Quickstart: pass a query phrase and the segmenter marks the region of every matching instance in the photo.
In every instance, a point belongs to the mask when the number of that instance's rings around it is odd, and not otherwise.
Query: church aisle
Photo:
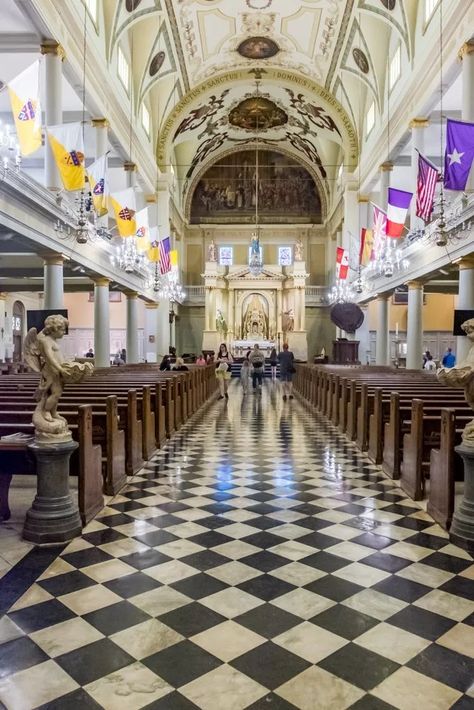
[[[262,710],[307,710],[455,708],[461,710],[474,707],[474,563],[467,553],[449,544],[446,534],[416,505],[328,425],[312,415],[296,400],[283,403],[279,384],[265,383],[263,395],[243,397],[236,383],[231,385],[229,402],[217,402],[185,428],[84,531],[83,537],[70,544],[0,622],[0,706],[12,710],[46,709],[169,710]]]

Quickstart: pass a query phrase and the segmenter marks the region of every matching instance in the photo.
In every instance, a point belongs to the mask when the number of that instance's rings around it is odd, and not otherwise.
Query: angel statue
[[[298,238],[294,246],[294,260],[300,262],[304,260],[303,253],[303,244],[302,239]]]
[[[439,381],[451,387],[463,388],[465,393],[465,398],[468,404],[474,409],[474,318],[464,322],[461,327],[472,344],[465,360],[452,368],[442,368],[438,370],[437,375]],[[474,418],[465,427],[462,435],[463,443],[474,448]]]
[[[58,443],[72,440],[71,434],[68,428],[66,419],[57,413],[58,403],[66,383],[75,383],[79,382],[94,369],[92,364],[88,362],[83,364],[65,360],[57,342],[63,337],[68,326],[68,320],[61,315],[51,315],[44,320],[44,328],[38,333],[36,328],[31,328],[27,333],[24,344],[25,358],[28,365],[36,372],[40,373],[40,381],[35,397],[38,403],[33,414],[33,423],[35,427],[35,437],[37,441],[43,441],[49,443]]]
[[[217,248],[214,242],[214,240],[212,240],[209,245],[208,248],[208,261],[211,262],[217,262]]]

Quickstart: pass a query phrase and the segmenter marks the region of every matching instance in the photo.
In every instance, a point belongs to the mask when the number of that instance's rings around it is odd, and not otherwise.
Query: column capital
[[[391,292],[384,292],[386,293],[378,294],[375,299],[377,301],[387,301],[391,296],[392,295]]]
[[[107,118],[93,118],[91,119],[91,123],[92,127],[97,128],[108,128],[110,124]]]
[[[126,288],[123,292],[127,299],[134,299],[138,298],[138,293],[135,291],[127,289]]]
[[[136,164],[130,161],[125,161],[123,165],[123,168],[125,172],[136,172],[137,168]]]
[[[155,310],[158,308],[159,304],[156,302],[145,302],[145,308],[148,310]]]
[[[411,280],[405,283],[409,290],[422,290],[424,286],[424,282],[421,280]]]
[[[459,50],[458,53],[458,60],[461,61],[463,60],[465,56],[470,54],[474,52],[474,40],[471,39],[463,44]]]
[[[393,170],[393,163],[389,161],[386,161],[379,166],[379,170],[382,172],[388,172]]]
[[[44,265],[50,266],[55,265],[63,265],[68,258],[61,254],[49,253],[51,254],[42,254],[41,256],[43,259]]]
[[[416,118],[411,119],[409,123],[409,128],[414,129],[421,128],[425,128],[429,126],[430,122],[429,118],[419,117],[414,117]]]
[[[60,44],[54,40],[46,40],[40,44],[40,51],[42,55],[50,55],[59,56],[62,61],[64,61],[66,55],[64,49],[61,44]]]
[[[367,195],[359,195],[358,200],[358,202],[362,204],[371,202],[370,201],[370,197]]]
[[[146,194],[145,197],[145,202],[148,204],[153,204],[157,203],[157,197],[156,193],[152,193],[150,194]]]
[[[455,262],[460,270],[463,270],[474,269],[474,254],[470,254],[463,257],[456,262]]]
[[[6,300],[8,294],[5,292],[0,292],[0,300]]]
[[[111,280],[106,277],[100,276],[90,276],[91,279],[95,285],[96,286],[103,287],[108,286],[111,282]]]

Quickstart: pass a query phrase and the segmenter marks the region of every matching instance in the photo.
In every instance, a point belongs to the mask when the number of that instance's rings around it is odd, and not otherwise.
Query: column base
[[[26,516],[23,532],[23,538],[37,545],[68,542],[81,534],[82,526],[78,508],[72,499],[69,490],[69,462],[71,454],[78,448],[77,442],[72,441],[53,445],[34,443],[27,447],[35,457],[37,465],[37,493],[32,505]]]
[[[454,513],[451,527],[449,533],[449,538],[451,542],[466,550],[474,555],[474,446],[470,446],[463,443],[454,450],[462,457],[464,465],[464,492],[462,500],[458,508]]]
[[[307,362],[308,356],[307,331],[288,332],[282,342],[288,342],[289,348],[294,354],[295,359]]]

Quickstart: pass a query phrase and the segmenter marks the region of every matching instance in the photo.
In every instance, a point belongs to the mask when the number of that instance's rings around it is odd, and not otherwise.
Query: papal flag
[[[178,251],[176,250],[171,250],[170,254],[170,258],[171,270],[173,271],[177,271],[178,269]]]
[[[150,246],[149,210],[145,208],[136,212],[135,216],[136,224],[137,250],[141,252],[146,252]]]
[[[148,258],[151,262],[155,263],[159,263],[159,245],[158,247],[159,239],[158,227],[151,227],[150,230],[150,240],[149,247],[147,253]]]
[[[118,193],[112,193],[110,197],[110,201],[115,217],[119,235],[123,237],[136,236],[136,198],[134,188],[128,188]]]
[[[107,157],[105,153],[87,168],[87,172],[94,208],[98,216],[104,216],[108,211],[108,197],[109,193],[107,177]]]
[[[34,152],[40,148],[42,144],[41,123],[41,109],[39,95],[39,59],[21,73],[8,84],[11,106],[15,123],[21,153],[24,157]]]
[[[47,128],[48,137],[52,152],[62,180],[64,188],[69,191],[81,190],[84,186],[85,182],[85,162],[83,132],[81,122],[49,126]]]

